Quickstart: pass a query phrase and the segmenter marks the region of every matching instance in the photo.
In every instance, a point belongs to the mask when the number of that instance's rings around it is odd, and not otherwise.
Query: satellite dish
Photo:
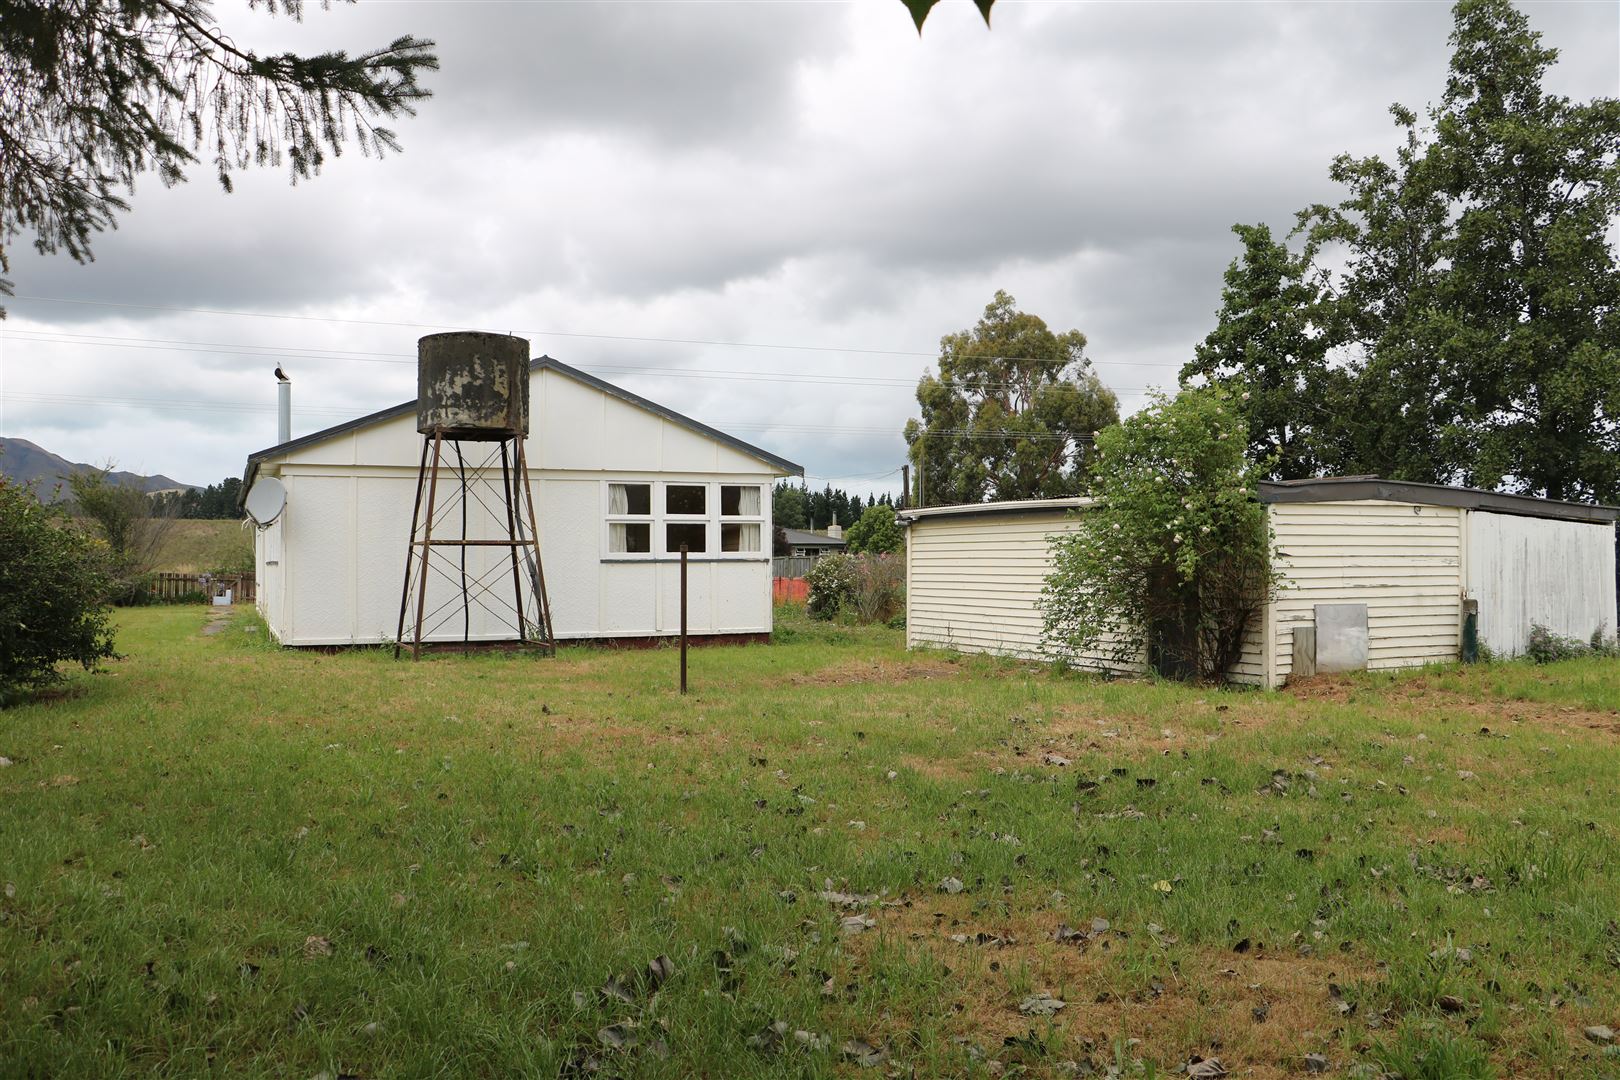
[[[244,504],[248,514],[259,527],[269,526],[280,515],[286,504],[286,489],[280,481],[273,477],[264,476],[259,478],[249,491]]]

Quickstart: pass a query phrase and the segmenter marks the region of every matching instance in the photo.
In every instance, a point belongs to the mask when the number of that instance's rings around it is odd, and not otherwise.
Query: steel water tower
[[[508,641],[554,653],[555,641],[543,574],[536,514],[524,450],[529,427],[529,341],[511,336],[479,332],[453,332],[424,336],[418,343],[418,430],[423,440],[394,656],[408,646],[416,659],[424,646],[469,645]]]

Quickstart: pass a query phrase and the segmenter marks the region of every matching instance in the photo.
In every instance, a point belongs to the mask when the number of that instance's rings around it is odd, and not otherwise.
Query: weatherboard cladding
[[[1050,543],[1075,527],[1064,506],[1045,505],[1012,513],[924,517],[915,521],[908,534],[907,630],[909,647],[930,646],[1030,659],[1048,659],[1041,642],[1043,622],[1038,602],[1051,566]],[[1263,680],[1262,628],[1258,619],[1230,676],[1235,682],[1258,683]],[[1092,670],[1121,670],[1102,648],[1068,658],[1075,667]],[[1129,672],[1141,672],[1146,667],[1140,659],[1122,666]]]
[[[782,470],[789,475],[803,475],[803,467],[636,394],[547,356],[543,356],[530,363],[530,373],[549,370],[573,379],[622,401],[646,410],[698,434],[714,439],[731,448]],[[417,411],[418,401],[410,400],[250,454],[247,460],[239,503],[249,489],[261,463],[334,437]]]
[[[1460,650],[1463,590],[1482,597],[1481,622],[1515,643],[1522,639],[1530,606],[1561,634],[1584,637],[1598,626],[1614,627],[1614,508],[1435,486],[1354,479],[1260,486],[1276,536],[1284,584],[1249,634],[1233,680],[1279,686],[1291,671],[1293,630],[1313,622],[1318,603],[1365,603],[1368,609],[1370,669],[1390,668],[1457,659]],[[1041,656],[1039,594],[1051,565],[1050,539],[1074,528],[1072,513],[1090,501],[1073,498],[917,509],[901,513],[908,527],[908,643],[1035,658]],[[1105,667],[1104,656],[1079,657],[1080,667]],[[1533,588],[1514,585],[1519,578],[1542,582]],[[1491,552],[1473,551],[1475,547],[1489,538]]]
[[[1291,673],[1293,630],[1314,622],[1316,604],[1366,603],[1369,636],[1368,667],[1376,670],[1458,659],[1460,648],[1464,578],[1462,551],[1465,510],[1456,507],[1368,500],[1272,505],[1270,516],[1285,582],[1270,606],[1272,684],[1277,685]]]

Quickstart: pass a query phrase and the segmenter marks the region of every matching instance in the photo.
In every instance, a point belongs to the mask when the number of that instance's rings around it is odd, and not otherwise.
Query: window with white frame
[[[708,551],[709,517],[708,484],[664,483],[664,533],[666,554],[677,554],[684,544],[689,554],[700,554]]]
[[[763,488],[756,484],[713,484],[701,482],[666,481],[662,482],[614,481],[606,483],[606,532],[605,555],[611,559],[664,558],[678,555],[684,543],[689,554],[721,558],[758,556],[762,551],[766,524]]]
[[[762,512],[762,493],[760,485],[743,485],[721,484],[720,488],[721,542],[720,550],[724,553],[759,553],[762,549],[761,539],[764,520]]]
[[[652,483],[608,483],[607,488],[608,553],[613,554],[650,554],[652,550],[653,521],[652,506]]]

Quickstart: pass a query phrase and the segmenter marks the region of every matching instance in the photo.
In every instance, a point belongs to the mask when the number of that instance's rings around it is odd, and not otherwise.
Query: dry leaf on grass
[[[1051,1016],[1065,1008],[1067,1003],[1043,991],[1025,998],[1018,1007],[1020,1013],[1031,1016]]]
[[[861,1067],[874,1067],[883,1063],[887,1058],[887,1052],[863,1039],[855,1038],[847,1041],[839,1048],[843,1057]]]

